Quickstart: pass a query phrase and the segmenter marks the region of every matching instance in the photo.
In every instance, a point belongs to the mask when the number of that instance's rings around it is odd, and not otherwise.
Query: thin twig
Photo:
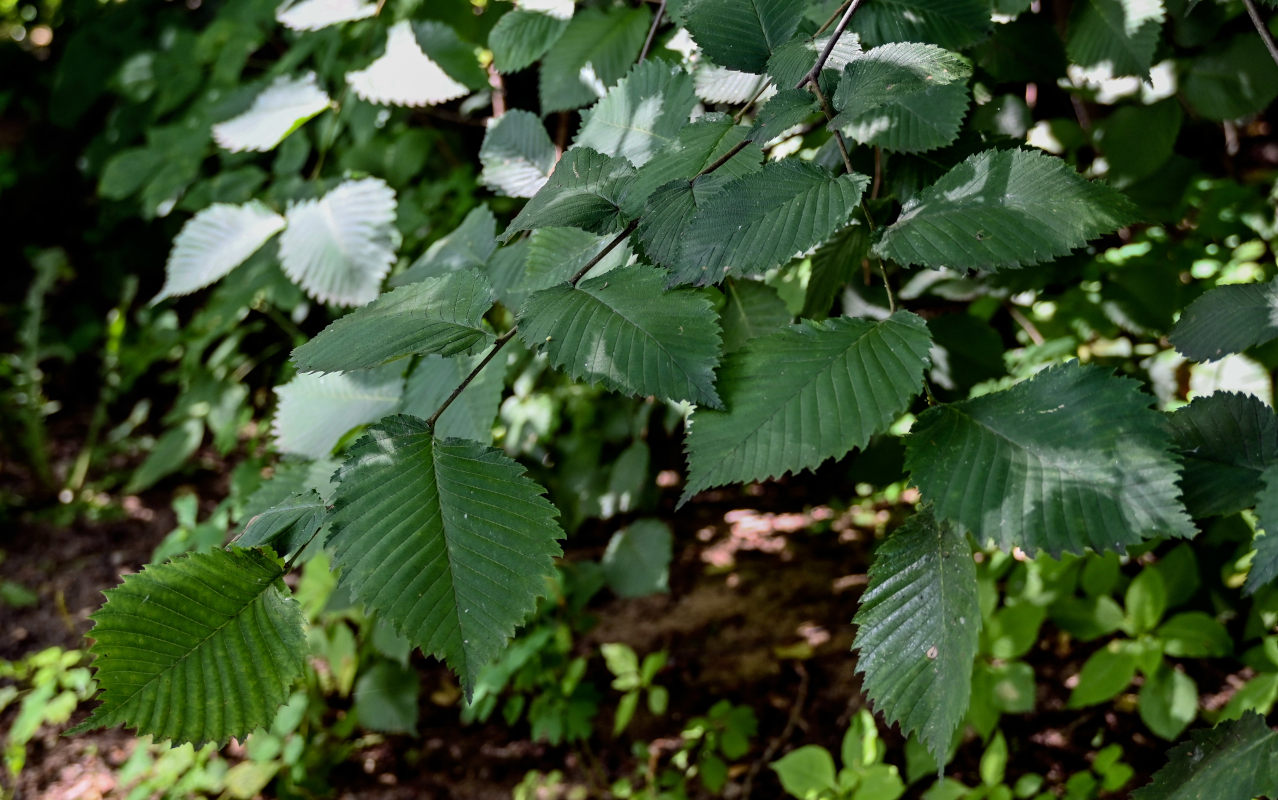
[[[1013,319],[1023,330],[1035,345],[1044,345],[1045,339],[1030,319],[1023,314],[1020,310],[1010,303],[1006,303],[1005,307],[1009,314]]]
[[[1253,23],[1274,62],[1278,65],[1278,45],[1276,45],[1274,39],[1260,16],[1257,8],[1252,0],[1243,0],[1244,4]]]
[[[639,221],[636,217],[597,254],[593,257],[568,281],[569,285],[574,286],[637,228]]]
[[[871,200],[877,200],[881,186],[882,178],[882,151],[880,146],[876,145],[874,149],[874,173],[870,197]]]
[[[492,98],[491,102],[492,110],[492,115],[495,119],[500,117],[506,112],[506,95],[502,77],[493,64],[489,63],[486,70],[489,84],[492,89]]]
[[[713,172],[722,166],[734,156],[750,144],[751,140],[747,138],[739,142],[714,162],[693,176],[692,180]]]
[[[848,0],[840,5],[818,29],[815,33],[812,38],[816,38],[826,31],[846,10],[851,0]]]
[[[667,0],[661,0],[655,15],[646,39],[638,59],[638,63],[644,61],[649,52],[659,26],[662,21],[664,13],[666,8]]]
[[[811,82],[815,83],[838,41],[849,23],[852,16],[861,4],[862,0],[852,0],[839,22],[813,67],[798,84],[795,88],[802,88],[804,84]]]
[[[784,743],[788,740],[801,719],[809,688],[809,676],[801,661],[795,661],[794,667],[799,676],[799,685],[785,725],[781,733],[771,740],[760,758],[752,763],[743,785],[741,796],[744,800],[748,800],[752,793],[754,779],[764,764],[770,762]]]
[[[747,102],[733,116],[733,120],[734,124],[739,123],[747,112],[760,98],[767,90],[771,85],[771,79],[766,77],[759,88]]]
[[[897,309],[893,294],[885,267],[882,259],[877,259],[880,273],[883,280],[885,290],[889,306],[890,313],[895,313]]]
[[[855,171],[850,160],[850,156],[841,132],[835,127],[833,134],[844,164],[846,171],[850,174]],[[834,114],[829,102],[819,87],[819,81],[813,81],[810,86],[820,103],[828,123],[833,120]]]

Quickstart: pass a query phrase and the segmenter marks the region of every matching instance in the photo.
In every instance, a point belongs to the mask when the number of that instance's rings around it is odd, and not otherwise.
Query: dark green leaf
[[[1265,109],[1278,95],[1278,67],[1269,55],[1259,37],[1251,29],[1236,35],[1221,49],[1214,49],[1196,58],[1187,66],[1181,87],[1183,96],[1192,109],[1208,119],[1221,121],[1237,119]]]
[[[792,317],[784,302],[773,288],[761,282],[749,280],[727,279],[723,285],[726,302],[720,315],[723,332],[725,354],[739,350],[750,340],[777,332],[791,322]]]
[[[125,493],[140,492],[180,468],[199,446],[203,439],[205,426],[201,419],[189,418],[164,433],[151,448],[142,464],[133,472],[124,488]]]
[[[878,0],[864,4],[853,17],[850,28],[859,33],[866,44],[875,45],[891,42],[924,42],[955,50],[962,49],[985,38],[992,26],[990,5],[980,0]]]
[[[1254,396],[1235,393],[1222,392],[1196,399],[1169,416],[1174,442],[1184,461],[1183,489],[1187,508],[1196,518],[1237,512],[1254,505],[1261,486],[1261,474],[1269,465],[1278,464],[1278,418],[1272,409]]]
[[[486,205],[482,205],[469,212],[457,228],[434,242],[406,271],[392,278],[391,284],[397,286],[468,269],[483,271],[496,250],[496,219]]]
[[[534,230],[530,237],[527,256],[522,274],[513,287],[511,296],[520,298],[517,309],[531,292],[550,288],[566,282],[591,260],[600,254],[612,240],[612,236],[597,236],[576,228],[545,227]],[[628,240],[616,246],[595,265],[585,277],[597,277],[628,263],[632,255]]]
[[[538,11],[516,8],[503,15],[490,32],[488,42],[493,54],[493,66],[500,73],[504,74],[519,71],[527,67],[547,53],[557,42],[569,25],[569,19],[563,19]]]
[[[355,686],[353,710],[360,725],[369,730],[386,733],[412,733],[416,730],[418,715],[418,699],[420,691],[420,680],[416,670],[390,661],[380,661],[361,675]]]
[[[121,723],[158,739],[201,744],[238,738],[269,724],[302,671],[306,650],[301,609],[284,588],[282,561],[259,550],[231,549],[193,553],[161,565],[151,565],[106,592],[107,603],[92,616],[96,678],[101,688],[101,703],[87,720],[67,733],[72,734]]]
[[[1256,505],[1257,520],[1264,533],[1253,540],[1253,546],[1256,551],[1244,588],[1245,593],[1252,594],[1278,576],[1278,463],[1268,466],[1262,476],[1263,487]]]
[[[803,89],[785,89],[778,92],[766,102],[756,115],[755,121],[750,132],[751,139],[760,142],[767,142],[780,136],[812,115],[820,111],[819,104],[811,92]]]
[[[543,116],[558,111],[570,110],[592,103],[602,95],[604,90],[625,75],[641,49],[651,21],[651,13],[645,4],[633,8],[615,7],[605,10],[592,7],[580,9],[542,61],[539,90]]]
[[[637,65],[589,110],[583,112],[581,125],[573,145],[588,147],[606,155],[623,157],[636,166],[643,166],[659,151],[676,143],[676,138],[685,125],[696,101],[691,76],[682,70],[656,60],[648,60]]]
[[[665,273],[645,265],[620,268],[572,287],[565,285],[536,292],[526,301],[519,320],[519,336],[530,346],[547,352],[552,362],[567,371],[574,379],[601,383],[609,388],[641,396],[655,395],[661,398],[720,406],[714,387],[714,370],[719,360],[720,338],[711,305],[702,293],[685,289],[663,291]]]
[[[1214,728],[1196,731],[1190,734],[1190,740],[1172,749],[1168,754],[1168,763],[1154,775],[1152,781],[1134,792],[1132,800],[1250,800],[1254,797],[1271,793],[1278,784],[1278,735],[1265,724],[1263,716],[1247,712],[1239,720],[1220,724]]]
[[[492,290],[485,277],[474,271],[452,273],[399,287],[332,323],[314,338],[293,351],[292,357],[299,370],[305,372],[337,372],[371,368],[408,355],[438,354],[444,356],[469,353],[491,341],[493,337],[484,327],[483,316],[493,305]]]
[[[793,36],[803,15],[804,3],[800,0],[700,0],[688,13],[686,27],[703,52],[719,65],[747,72],[762,73],[772,52]]]
[[[1132,205],[1120,194],[1102,184],[1087,181],[1061,160],[1038,151],[1000,150],[974,154],[923,191],[903,209],[897,221],[886,230],[874,251],[903,265],[995,270],[1036,264],[1068,254],[1071,250],[1136,219]]]
[[[1142,393],[1136,381],[1115,377],[1105,368],[1070,363],[1044,370],[1031,379],[1004,391],[929,409],[920,415],[907,441],[906,465],[924,498],[932,502],[938,516],[961,524],[982,541],[992,539],[1007,551],[1018,546],[1031,552],[1046,548],[1050,553],[1118,550],[1152,536],[1192,536],[1195,532],[1179,498],[1178,463],[1170,451],[1170,435],[1160,415],[1149,408],[1152,398]]]
[[[547,588],[562,533],[554,521],[555,510],[518,465],[499,451],[462,440],[436,440],[422,420],[403,415],[384,419],[356,442],[338,473],[329,544],[346,589],[367,608],[392,622],[398,630],[424,651],[443,658],[458,675],[469,697],[481,668],[498,654]]]
[[[1075,6],[1067,35],[1066,50],[1071,62],[1083,66],[1109,65],[1114,76],[1131,75],[1143,77],[1148,75],[1165,15],[1164,4],[1159,0],[1086,0]]]
[[[1243,284],[1220,286],[1209,291],[1188,305],[1170,334],[1171,341],[1178,351],[1198,361],[1214,361],[1228,354],[1241,352],[1251,347],[1278,338],[1278,279],[1262,284]]]
[[[285,554],[295,552],[306,545],[323,524],[327,510],[323,501],[315,490],[307,489],[288,496],[270,507],[251,515],[235,543],[242,547],[270,546],[278,552]]]
[[[436,423],[435,434],[441,438],[462,438],[489,444],[492,440],[492,430],[505,384],[505,360],[499,356],[490,362],[448,407]],[[431,355],[419,361],[407,379],[400,407],[403,413],[424,418],[430,417],[484,356],[479,354],[472,357],[443,357]]]
[[[524,207],[502,236],[505,241],[519,231],[551,226],[576,227],[595,233],[605,234],[619,230],[624,224],[620,201],[625,185],[634,175],[634,170],[625,159],[606,156],[587,148],[574,148],[565,152],[550,179]]]
[[[690,470],[681,503],[705,488],[737,482],[768,479],[819,465],[828,458],[839,457],[856,447],[863,447],[873,433],[884,429],[903,412],[920,389],[931,342],[924,322],[913,313],[899,312],[881,323],[843,317],[818,323],[805,321],[772,335],[756,339],[725,359],[718,385],[726,410],[699,408],[693,414],[686,443]],[[772,392],[759,391],[761,386],[774,387]]]
[[[631,216],[639,216],[652,193],[663,185],[675,180],[689,180],[730,151],[746,138],[748,130],[745,126],[735,125],[730,118],[718,113],[703,117],[681,129],[675,142],[664,149],[654,158],[643,165],[626,188],[622,204],[624,211]],[[714,172],[716,176],[740,177],[759,170],[763,157],[762,151],[753,143],[744,147]]]
[[[639,520],[612,536],[601,562],[608,585],[618,595],[624,597],[638,597],[668,591],[668,570],[672,555],[673,536],[668,526],[657,520]]]
[[[968,709],[973,660],[976,654],[981,621],[975,565],[965,536],[950,525],[937,522],[927,510],[912,517],[879,547],[869,574],[869,584],[853,622],[858,626],[854,647],[860,652],[856,670],[864,674],[864,691],[889,721],[899,723],[903,734],[915,733],[939,764],[945,761],[954,733]]]

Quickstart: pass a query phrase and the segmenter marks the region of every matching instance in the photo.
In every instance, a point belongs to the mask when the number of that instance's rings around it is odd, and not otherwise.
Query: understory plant
[[[1278,51],[1253,4],[1107,0],[1076,4],[971,0],[689,0],[682,2],[371,3],[300,0],[268,15],[228,2],[203,33],[153,52],[147,103],[190,109],[179,133],[155,123],[144,146],[104,168],[104,192],[147,197],[151,214],[186,208],[155,304],[220,283],[290,311],[321,303],[342,314],[291,352],[295,376],[277,386],[272,444],[284,456],[231,545],[156,562],[110,591],[91,632],[101,704],[75,731],[119,724],[173,742],[221,742],[270,726],[306,667],[308,622],[283,577],[323,553],[347,596],[413,646],[448,663],[468,700],[483,699],[486,671],[547,591],[567,522],[610,517],[652,490],[644,438],[657,428],[685,436],[679,506],[710,489],[795,476],[832,460],[888,451],[921,498],[917,512],[880,544],[854,619],[861,683],[875,710],[945,765],[980,681],[1022,653],[1002,635],[1026,612],[1043,621],[1046,603],[984,614],[975,553],[1123,554],[1176,539],[1194,543],[1223,519],[1245,521],[1245,595],[1260,598],[1278,572],[1278,422],[1271,403],[1278,309],[1270,167],[1249,172],[1219,219],[1202,215],[1216,165],[1188,156],[1205,136],[1251,137],[1278,96]],[[612,471],[546,492],[518,459],[550,425],[530,386],[554,370],[561,385],[587,384],[630,399],[634,412],[593,444]],[[1254,712],[1191,734],[1137,798],[1187,796],[1229,774],[1228,796],[1249,798],[1278,787],[1278,736]],[[399,165],[442,157],[446,139],[419,132],[431,113],[483,124],[478,178],[494,194],[442,233],[412,226],[434,188],[399,181]],[[1218,636],[1219,621],[1170,617],[1148,569],[1131,580],[1114,646],[1153,686],[1182,680],[1162,659],[1177,641]],[[164,72],[240,26],[257,36],[213,64],[236,90],[199,95]],[[875,764],[848,751],[828,791],[851,797]],[[193,199],[186,191],[211,159],[224,182]],[[162,142],[180,134],[199,159],[166,164]],[[636,563],[663,542],[635,533]],[[1150,723],[1173,739],[1191,718]],[[182,421],[198,443],[204,422]]]

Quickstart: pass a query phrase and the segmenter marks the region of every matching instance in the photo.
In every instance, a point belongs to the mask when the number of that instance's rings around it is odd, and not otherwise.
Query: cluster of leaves
[[[326,550],[345,590],[414,646],[449,663],[469,697],[546,588],[563,532],[542,489],[492,436],[510,365],[538,361],[577,381],[677,408],[687,416],[685,502],[706,489],[797,474],[904,431],[903,465],[924,506],[880,547],[855,621],[865,690],[878,709],[943,763],[969,707],[983,627],[974,546],[1054,555],[1117,552],[1166,538],[1193,539],[1210,520],[1247,511],[1256,519],[1248,592],[1278,576],[1278,422],[1270,405],[1237,393],[1218,392],[1172,411],[1145,390],[1143,373],[1041,347],[1009,366],[993,318],[1004,311],[1035,340],[1043,336],[1017,307],[1025,295],[1102,310],[1066,323],[1150,339],[1165,334],[1184,357],[1207,363],[1277,339],[1278,289],[1258,263],[1249,281],[1150,309],[1140,289],[1169,272],[1129,270],[1094,303],[1083,246],[1145,218],[1182,219],[1164,200],[1170,185],[1183,196],[1196,166],[1174,151],[1184,112],[1157,80],[1143,90],[1140,77],[1169,74],[1197,123],[1262,112],[1278,93],[1278,69],[1237,10],[1121,0],[1078,5],[1062,36],[1026,3],[1001,3],[997,24],[987,4],[706,0],[662,6],[527,1],[493,19],[484,38],[398,8],[302,0],[274,12],[290,46],[259,81],[220,103],[198,102],[180,130],[230,152],[268,152],[294,166],[309,155],[300,133],[320,114],[377,129],[410,109],[460,101],[458,109],[494,108],[479,151],[482,182],[503,197],[528,199],[498,235],[508,199],[474,209],[418,257],[404,233],[404,191],[352,156],[341,179],[238,182],[237,198],[209,193],[176,237],[158,301],[204,288],[261,259],[316,302],[356,307],[292,352],[299,375],[279,387],[273,437],[278,450],[304,458],[266,484],[237,546],[152,565],[111,592],[93,630],[102,703],[80,729],[119,723],[184,742],[222,741],[268,724],[303,668],[304,619],[281,578],[296,563]],[[102,183],[121,197],[139,191],[154,213],[170,212],[192,177],[163,157],[161,127],[146,145],[106,166]],[[1034,108],[1008,89],[1058,82],[1056,102],[1104,102],[1106,91],[1134,98],[1091,130],[1055,117],[1030,127]],[[1251,765],[1275,739],[1253,715],[1199,737],[1192,746]],[[506,107],[505,89],[536,64],[541,116],[583,109],[573,142],[554,143],[537,113]],[[385,49],[347,62],[331,55],[368,40]],[[1214,759],[1172,764],[1207,781]],[[1131,635],[1150,635],[1160,615],[1144,612]],[[156,108],[177,89],[155,78]],[[856,285],[877,265],[882,291]]]

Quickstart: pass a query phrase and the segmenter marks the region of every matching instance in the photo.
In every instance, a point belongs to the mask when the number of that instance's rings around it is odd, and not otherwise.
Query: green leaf
[[[296,203],[287,210],[287,227],[281,236],[279,246],[281,265],[285,273],[316,300],[341,306],[359,306],[372,301],[379,294],[381,282],[394,262],[401,237],[395,227],[396,202],[393,190],[379,178],[367,178],[344,182],[319,199]]]
[[[815,39],[799,36],[790,40],[776,49],[768,63],[768,71],[780,93],[792,90],[810,71],[830,40],[830,33]],[[847,64],[861,55],[861,44],[858,36],[846,31],[840,37],[826,59],[822,71],[823,78],[838,76]],[[823,89],[827,82],[823,79]]]
[[[609,157],[588,148],[574,148],[566,151],[546,184],[526,204],[501,237],[504,242],[520,231],[552,226],[575,227],[599,234],[613,233],[622,228],[625,222],[621,207],[621,197],[626,184],[634,176],[634,170],[625,159]]]
[[[306,489],[283,498],[269,507],[251,514],[243,530],[234,542],[242,547],[270,546],[280,553],[287,554],[295,552],[306,546],[323,524],[328,509],[319,495],[314,489]]]
[[[236,117],[214,125],[211,130],[218,145],[233,152],[270,150],[312,118],[330,107],[331,99],[318,85],[315,73],[308,72],[300,77],[281,76],[257,95],[249,109]]]
[[[612,536],[600,562],[609,587],[620,597],[639,597],[668,591],[668,572],[672,556],[673,536],[668,526],[657,520],[638,520]]]
[[[806,745],[793,750],[769,765],[776,773],[783,789],[792,796],[798,798],[816,798],[824,792],[836,791],[838,786],[833,758],[825,748],[815,745]]]
[[[802,123],[810,116],[820,111],[820,105],[811,92],[801,89],[784,89],[772,96],[757,112],[750,134],[751,139],[760,142],[768,142],[784,134],[792,128]]]
[[[346,73],[346,83],[361,99],[374,103],[413,107],[433,106],[468,95],[471,89],[454,78],[424,52],[412,25],[407,19],[394,24],[388,31],[385,52],[364,69]]]
[[[96,678],[101,688],[101,703],[90,717],[67,734],[76,734],[99,727],[122,724],[165,741],[221,744],[269,724],[303,670],[306,648],[301,610],[282,583],[283,562],[260,550],[235,549],[194,553],[126,577],[119,587],[105,591],[107,602],[92,616]]]
[[[505,382],[505,362],[497,357],[487,365],[450,405],[436,423],[435,432],[441,438],[463,438],[489,445],[493,437],[492,428],[497,415]],[[408,376],[399,411],[418,417],[429,418],[477,365],[484,356],[443,358],[432,355],[421,360]]]
[[[497,656],[547,588],[562,532],[554,521],[555,510],[519,465],[497,450],[462,440],[437,440],[421,419],[401,415],[381,421],[355,443],[338,474],[329,542],[344,585],[366,608],[393,623],[396,629],[425,652],[443,658],[458,675],[469,700],[481,668]]]
[[[605,10],[593,7],[580,9],[556,43],[541,62],[539,92],[543,116],[558,111],[570,110],[592,103],[627,72],[642,48],[651,20],[651,13],[645,4],[633,8],[615,7]]]
[[[164,433],[151,448],[146,458],[131,475],[124,489],[126,493],[140,492],[179,469],[198,448],[204,437],[204,421],[196,418],[189,418]]]
[[[1086,0],[1075,6],[1066,37],[1066,51],[1071,63],[1086,67],[1108,64],[1114,76],[1132,75],[1140,77],[1147,76],[1158,43],[1165,12],[1162,0]]]
[[[1257,536],[1253,541],[1253,546],[1256,551],[1244,588],[1244,593],[1252,594],[1278,576],[1278,462],[1267,468],[1262,476],[1263,487],[1256,506],[1258,522],[1264,532],[1264,536]]]
[[[688,180],[717,161],[747,138],[748,130],[745,126],[737,125],[725,114],[709,114],[684,127],[678,132],[676,140],[638,170],[633,180],[627,184],[622,201],[623,210],[632,217],[642,213],[649,198],[660,187],[674,180]],[[739,177],[760,170],[763,154],[756,144],[750,143],[714,171],[715,176]]]
[[[576,380],[601,383],[609,388],[636,395],[720,405],[714,386],[714,371],[720,356],[720,335],[709,300],[699,292],[683,289],[664,291],[665,273],[645,265],[619,268],[597,278],[586,280],[574,287],[563,285],[537,292],[529,297],[520,314],[519,335],[529,346],[545,351],[556,366],[564,369]]]
[[[1148,407],[1152,398],[1142,393],[1136,381],[1115,377],[1105,368],[1071,363],[1046,369],[1011,389],[929,409],[920,415],[907,441],[906,466],[924,498],[933,503],[937,516],[961,524],[981,541],[993,540],[1006,551],[1018,546],[1032,553],[1043,548],[1051,553],[1118,550],[1153,536],[1193,536],[1195,532],[1179,498],[1178,463],[1170,451],[1170,436],[1161,416]]]
[[[784,302],[773,288],[759,281],[728,279],[723,285],[726,302],[720,314],[725,354],[735,352],[743,347],[751,340],[774,333],[790,324],[792,317]]]
[[[961,50],[984,39],[992,27],[990,4],[977,0],[878,0],[859,9],[852,18],[850,28],[860,34],[863,41],[873,46],[890,42],[922,42],[934,44],[953,50]]]
[[[1108,164],[1110,179],[1128,181],[1153,175],[1173,154],[1175,143],[1181,129],[1183,114],[1179,100],[1173,97],[1148,106],[1125,105],[1118,108],[1101,122],[1097,129],[1096,141]]]
[[[166,266],[166,279],[162,289],[151,302],[155,303],[166,298],[188,294],[216,282],[246,260],[285,226],[285,219],[258,201],[254,201],[241,206],[216,204],[202,210],[185,223],[175,239]]]
[[[827,316],[847,285],[854,277],[862,274],[863,264],[869,254],[871,231],[858,221],[854,221],[817,250],[811,257],[811,268],[801,316],[809,318],[823,318]]]
[[[555,165],[556,151],[540,119],[529,111],[511,110],[490,122],[478,155],[483,167],[480,179],[486,186],[506,196],[531,198],[545,185]]]
[[[298,454],[313,458],[326,458],[343,435],[353,427],[373,421],[395,410],[402,392],[401,365],[391,364],[377,369],[352,373],[302,374],[275,390],[279,400],[272,428],[276,446],[281,452]]]
[[[304,31],[318,30],[332,25],[364,19],[373,16],[377,13],[378,7],[376,3],[363,0],[345,0],[341,3],[330,0],[302,0],[298,2],[287,3],[276,10],[275,17],[278,22],[293,30]]]
[[[1124,602],[1129,632],[1134,636],[1151,632],[1161,619],[1167,607],[1167,592],[1161,573],[1154,568],[1144,568],[1129,584],[1124,596]]]
[[[679,252],[673,281],[703,285],[721,281],[728,274],[741,275],[758,274],[787,262],[795,255],[825,241],[851,218],[870,179],[860,174],[846,174],[836,177],[808,162],[785,160],[766,164],[762,170],[731,182],[705,204],[689,224]]]
[[[355,686],[353,710],[360,726],[369,730],[385,733],[414,733],[417,727],[420,680],[417,670],[389,661],[379,661],[361,675]]]
[[[929,511],[921,511],[904,524],[879,547],[869,574],[869,584],[853,622],[858,626],[854,647],[860,652],[856,670],[864,674],[864,691],[889,721],[899,723],[903,734],[915,733],[939,764],[944,762],[955,731],[968,709],[973,661],[976,655],[981,621],[975,566],[965,536],[951,525],[937,522]]]
[[[583,267],[605,249],[614,237],[593,235],[577,228],[546,227],[535,230],[528,239],[527,257],[521,274],[508,293],[507,304],[517,310],[532,292],[553,287],[567,282]],[[597,277],[627,264],[632,256],[629,239],[611,249],[587,274],[587,278]]]
[[[1067,707],[1073,709],[1094,705],[1110,700],[1129,686],[1136,674],[1138,658],[1130,648],[1120,646],[1120,642],[1112,641],[1108,645],[1093,653],[1084,664],[1078,676],[1078,681],[1069,698]]]
[[[546,54],[557,42],[569,25],[571,10],[568,17],[559,17],[537,11],[516,8],[503,15],[489,33],[489,48],[493,53],[493,66],[499,73],[506,74],[521,71]]]
[[[1102,184],[1089,182],[1059,159],[1037,151],[996,151],[975,153],[909,202],[895,223],[885,231],[874,252],[903,265],[993,270],[1038,264],[1062,256],[1091,239],[1113,231],[1135,219],[1134,208],[1122,195]]]
[[[494,336],[485,329],[483,318],[494,302],[491,286],[480,273],[468,270],[405,285],[380,296],[371,303],[337,319],[312,339],[293,350],[292,359],[300,372],[340,372],[370,368],[407,356],[433,354],[444,356],[472,353],[491,342]]]
[[[1157,628],[1156,635],[1163,643],[1163,649],[1166,654],[1177,657],[1200,658],[1229,656],[1233,649],[1233,640],[1227,629],[1213,617],[1199,610],[1176,614]]]
[[[875,48],[847,64],[833,100],[834,106],[841,112],[832,123],[856,142],[900,152],[921,152],[946,146],[955,140],[968,106],[966,82],[971,75],[971,63],[958,54],[930,45],[915,43],[894,43]]]
[[[417,42],[424,53],[441,67],[448,76],[464,85],[471,91],[490,88],[488,74],[479,61],[479,48],[473,43],[462,38],[452,26],[436,20],[413,21],[412,28]]]
[[[731,69],[754,73],[764,73],[771,53],[794,35],[803,16],[804,4],[801,0],[701,0],[688,11],[686,28],[703,52],[717,64]]]
[[[1206,292],[1187,306],[1168,337],[1178,351],[1197,361],[1215,361],[1228,354],[1241,352],[1249,348],[1278,338],[1278,278],[1265,284],[1243,284],[1219,286]]]
[[[1251,29],[1236,35],[1225,44],[1209,50],[1191,61],[1187,66],[1180,92],[1192,109],[1202,116],[1215,121],[1233,120],[1264,110],[1278,95],[1278,67],[1269,56],[1261,39]]]
[[[1196,731],[1190,734],[1190,740],[1173,748],[1168,754],[1168,763],[1154,775],[1151,783],[1136,790],[1132,796],[1133,800],[1246,800],[1272,792],[1278,784],[1278,735],[1267,726],[1260,715],[1248,712],[1238,720],[1221,724],[1211,729]]]
[[[931,342],[925,323],[913,313],[900,312],[880,322],[842,317],[817,323],[805,321],[772,335],[756,339],[725,359],[717,384],[726,410],[699,408],[692,415],[686,445],[690,471],[681,504],[705,488],[737,482],[767,479],[806,469],[865,445],[873,433],[883,430],[900,415],[919,392]],[[760,391],[761,386],[773,387],[769,392]]]
[[[611,156],[623,157],[636,166],[642,166],[660,150],[675,143],[676,137],[685,125],[696,102],[691,76],[683,70],[656,60],[650,60],[639,63],[590,109],[582,113],[582,122],[573,146],[583,146]]]
[[[437,240],[405,271],[393,277],[390,285],[398,286],[428,278],[466,270],[484,271],[497,249],[496,234],[496,219],[486,205],[480,205],[469,212],[457,228]]]
[[[1198,398],[1169,416],[1174,443],[1184,462],[1182,485],[1187,508],[1195,518],[1234,513],[1253,506],[1261,489],[1261,474],[1267,467],[1278,463],[1278,418],[1272,409],[1254,396],[1228,392],[1219,392]]]

